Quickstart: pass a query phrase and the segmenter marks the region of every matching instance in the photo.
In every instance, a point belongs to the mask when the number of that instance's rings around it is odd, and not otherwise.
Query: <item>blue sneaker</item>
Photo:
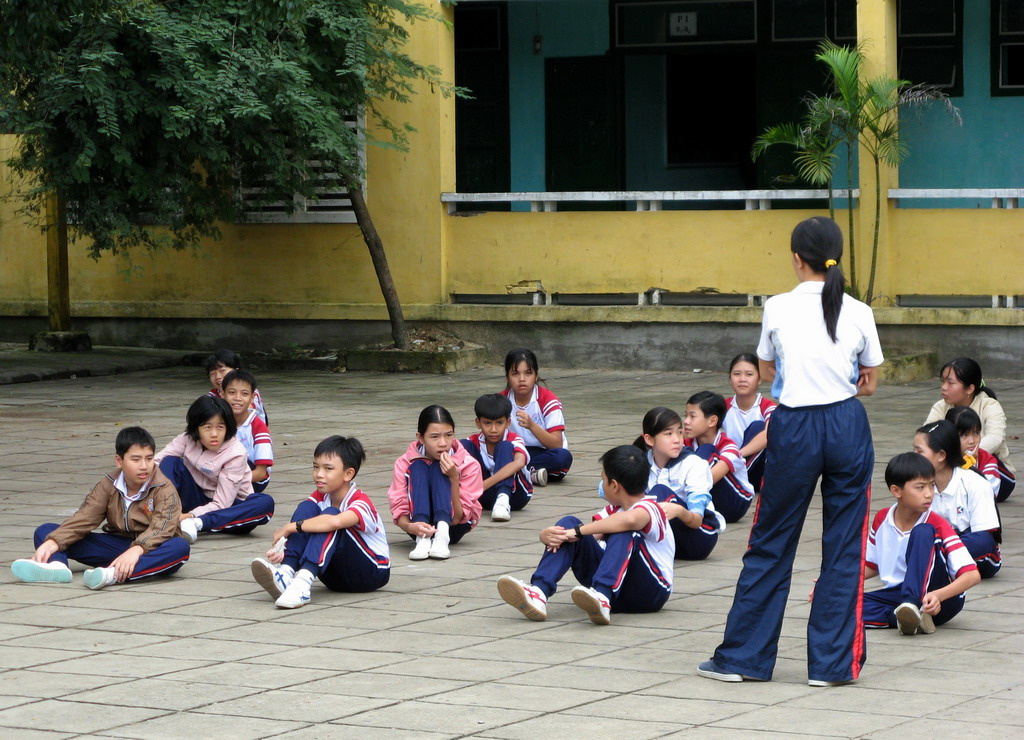
[[[30,583],[43,582],[68,583],[72,581],[72,573],[66,564],[59,561],[54,561],[42,563],[28,559],[20,559],[14,561],[11,566],[12,574],[19,580]]]
[[[702,662],[698,667],[697,672],[700,676],[726,682],[743,682],[745,677],[741,674],[729,672],[719,667],[713,659]]]

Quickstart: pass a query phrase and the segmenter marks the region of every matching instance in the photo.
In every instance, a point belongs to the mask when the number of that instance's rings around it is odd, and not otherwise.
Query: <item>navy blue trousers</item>
[[[510,507],[514,512],[523,509],[529,501],[532,495],[532,486],[528,480],[529,471],[525,467],[513,476],[499,482],[482,493],[479,500],[485,510],[491,510],[498,495],[503,493],[509,496]],[[496,444],[493,455],[494,469],[488,469],[478,448],[470,439],[463,439],[460,443],[465,449],[480,464],[485,478],[514,461],[515,447],[510,441],[502,441]]]
[[[545,551],[537,568],[531,578],[531,583],[550,597],[556,592],[558,582],[571,569],[576,578],[582,585],[594,588],[608,598],[612,612],[642,613],[660,610],[671,594],[671,584],[660,574],[655,572],[656,567],[647,551],[643,536],[638,532],[621,532],[604,536],[606,545],[603,549],[594,537],[588,535],[577,541],[564,543],[554,552]],[[567,515],[557,522],[558,526],[569,529],[582,524],[580,519]]]
[[[1008,469],[1002,461],[996,458],[998,471],[1000,478],[1000,486],[997,494],[996,501],[1000,503],[1006,500],[1014,491],[1016,482],[1014,474]]]
[[[798,408],[778,407],[769,428],[765,478],[722,644],[715,650],[715,662],[724,670],[768,681],[772,677],[784,613],[791,584],[793,562],[805,517],[820,476],[823,505],[822,563],[807,627],[808,675],[811,680],[841,681],[857,678],[866,656],[862,610],[863,578],[862,566],[866,542],[874,452],[866,412],[857,399],[851,398],[835,404]]]
[[[58,551],[51,556],[50,562],[61,562],[67,565],[69,558],[92,567],[107,567],[118,557],[132,546],[133,538],[104,533],[93,532],[68,547],[66,551]],[[181,537],[172,537],[157,547],[143,554],[137,563],[134,571],[127,581],[134,581],[158,575],[168,575],[180,569],[189,558],[190,550],[189,542]],[[34,547],[38,548],[59,525],[54,523],[40,525],[34,532]]]
[[[712,500],[716,509],[728,523],[736,522],[746,514],[753,500],[753,493],[749,492],[733,478],[731,474],[727,474],[711,487]],[[714,444],[707,443],[700,446],[693,452],[713,466],[719,460],[723,459]]]
[[[926,593],[945,587],[951,582],[943,554],[933,525],[923,523],[915,526],[909,535],[906,553],[907,570],[902,584],[864,593],[863,616],[866,628],[884,628],[897,626],[894,609],[902,603],[908,602],[920,607]],[[938,626],[949,621],[962,610],[965,599],[964,594],[942,601],[939,614],[933,616],[934,623]]]
[[[269,522],[274,512],[274,500],[270,495],[262,493],[253,493],[243,500],[237,500],[229,507],[205,513],[201,516],[204,532],[222,532],[230,534],[247,534],[259,526]],[[160,462],[160,469],[177,489],[182,505],[182,511],[186,513],[211,501],[196,482],[180,457],[167,457]]]
[[[718,542],[719,534],[719,522],[716,516],[709,510],[705,510],[701,527],[697,529],[688,527],[677,518],[670,520],[670,525],[675,541],[675,560],[702,560],[708,557]],[[688,509],[686,502],[682,496],[678,496],[667,486],[659,484],[649,490],[647,494],[659,502],[671,501]]]
[[[376,590],[387,584],[390,574],[388,558],[379,558],[360,544],[357,534],[346,529],[322,533],[296,532],[287,537],[283,563],[290,566],[295,570],[306,569],[319,578],[329,590],[341,592],[366,592]],[[302,501],[297,508],[290,521],[310,519],[323,514],[340,514],[340,509],[329,507],[322,512],[318,505],[310,501]]]
[[[527,446],[530,457],[529,466],[535,469],[543,468],[548,471],[549,481],[561,481],[567,474],[574,458],[569,450],[562,448],[550,448]]]
[[[766,450],[762,451],[746,458],[747,472],[748,480],[756,493],[760,491],[763,479],[765,466]],[[738,442],[741,450],[766,428],[765,422],[761,421],[755,421],[750,424],[745,431],[742,441]]]
[[[973,532],[969,529],[958,533],[960,538],[976,563],[982,578],[992,578],[1001,568],[1001,552],[999,546],[991,532],[987,531]]]
[[[451,524],[453,513],[451,494],[451,483],[448,477],[441,471],[440,464],[436,462],[428,463],[424,460],[414,460],[410,465],[406,476],[411,503],[410,522],[424,522],[433,525],[443,521],[449,523],[450,544],[456,544],[473,528],[469,523]],[[409,535],[412,539],[416,539],[414,535]]]

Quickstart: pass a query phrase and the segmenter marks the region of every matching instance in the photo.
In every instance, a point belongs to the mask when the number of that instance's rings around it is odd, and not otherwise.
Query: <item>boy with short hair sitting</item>
[[[646,456],[632,444],[609,449],[601,458],[602,480],[599,492],[610,504],[585,525],[574,516],[563,517],[556,525],[542,530],[539,537],[546,549],[528,584],[510,576],[500,578],[497,585],[501,597],[531,620],[543,622],[547,614],[547,601],[556,591],[558,582],[570,569],[581,584],[572,590],[572,601],[587,613],[594,624],[610,624],[611,611],[636,613],[658,611],[667,601],[672,591],[675,541],[668,527],[668,521],[686,510],[677,504],[659,504],[645,498],[649,467]]]
[[[354,485],[354,479],[366,456],[358,439],[335,435],[323,440],[315,449],[313,459],[313,480],[317,489],[296,508],[290,523],[278,529],[273,536],[274,547],[262,558],[254,559],[251,564],[252,577],[275,599],[276,607],[297,608],[310,602],[312,581],[318,577],[329,590],[345,592],[365,592],[379,589],[388,583],[390,574],[389,547],[381,518],[370,499]],[[287,538],[283,549],[278,542],[283,538]]]
[[[492,511],[492,521],[509,521],[511,511],[518,511],[526,506],[533,494],[533,485],[526,467],[529,461],[529,454],[524,440],[511,429],[512,404],[508,397],[500,394],[486,394],[478,398],[474,406],[476,418],[475,422],[479,432],[462,441],[462,445],[479,463],[484,476],[482,493],[479,500],[484,508]]]
[[[237,425],[236,437],[246,450],[248,466],[252,472],[252,485],[255,493],[263,493],[269,484],[273,457],[272,441],[269,429],[252,404],[254,396],[257,392],[256,378],[248,371],[241,369],[229,371],[222,381],[222,396],[231,408]]]
[[[897,627],[902,635],[935,633],[935,627],[949,621],[963,609],[965,591],[980,582],[981,578],[977,565],[949,522],[930,510],[934,489],[934,466],[919,453],[907,452],[893,457],[885,470],[885,481],[896,500],[895,505],[877,512],[869,533],[864,570],[865,579],[878,575],[885,585],[882,589],[864,593],[863,616],[866,628]]]
[[[177,491],[154,463],[155,440],[144,428],[134,426],[121,429],[115,440],[115,463],[118,469],[104,476],[87,496],[77,512],[59,525],[50,523],[37,527],[34,537],[36,550],[31,558],[16,560],[11,566],[13,575],[21,581],[69,583],[73,578],[68,565],[68,557],[93,567],[84,573],[84,584],[91,589],[177,571],[189,558],[189,543],[180,536],[178,524],[181,508]],[[91,531],[105,521],[102,534]]]

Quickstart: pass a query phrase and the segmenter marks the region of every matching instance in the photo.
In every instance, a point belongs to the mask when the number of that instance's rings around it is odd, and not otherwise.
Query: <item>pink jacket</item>
[[[253,493],[252,481],[245,448],[235,436],[214,452],[208,451],[197,441],[191,439],[187,433],[182,433],[165,446],[154,458],[158,466],[162,459],[169,457],[180,457],[197,484],[208,498],[212,499],[211,503],[193,509],[191,513],[199,517],[208,512],[228,508],[238,500],[243,500]]]
[[[452,524],[469,523],[473,528],[480,522],[482,506],[478,499],[482,493],[482,476],[479,463],[465,450],[457,440],[453,440],[452,446],[449,453],[453,459],[459,471],[459,496],[463,511],[463,520]],[[396,524],[401,516],[409,516],[411,509],[406,476],[411,462],[422,458],[432,465],[437,463],[421,455],[419,442],[413,441],[403,455],[397,459],[394,466],[393,479],[387,495],[393,519]]]

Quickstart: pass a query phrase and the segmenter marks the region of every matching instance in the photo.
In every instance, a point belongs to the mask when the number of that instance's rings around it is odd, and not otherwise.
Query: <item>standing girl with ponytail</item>
[[[762,378],[776,377],[779,403],[769,427],[764,478],[750,538],[722,642],[711,659],[698,666],[699,675],[724,681],[769,680],[772,676],[792,574],[793,562],[806,513],[820,477],[823,502],[822,562],[808,622],[807,635],[809,685],[832,686],[856,680],[864,660],[864,632],[860,605],[863,591],[862,570],[869,511],[869,488],[875,455],[866,414],[856,396],[872,395],[877,385],[877,367],[884,361],[870,307],[844,294],[845,281],[838,263],[842,255],[842,233],[833,220],[816,216],[797,225],[791,237],[792,264],[800,285],[765,302],[760,342],[757,351]]]

